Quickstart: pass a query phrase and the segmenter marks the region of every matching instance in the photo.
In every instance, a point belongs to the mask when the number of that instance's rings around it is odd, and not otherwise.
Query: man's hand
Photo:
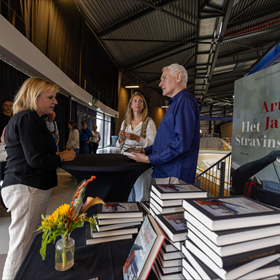
[[[125,132],[125,137],[130,140],[134,140],[138,142],[140,141],[140,137],[136,135],[131,133]]]
[[[140,162],[148,164],[150,163],[148,156],[147,156],[144,154],[140,153],[136,153],[132,152],[132,155],[133,153],[134,157],[128,157],[131,159],[135,160],[136,162]]]

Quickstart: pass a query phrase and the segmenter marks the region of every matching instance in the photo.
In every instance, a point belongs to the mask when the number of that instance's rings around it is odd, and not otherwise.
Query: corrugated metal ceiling
[[[207,92],[221,92],[233,87],[234,80],[247,71],[256,60],[261,58],[267,50],[280,40],[280,0],[265,1],[261,0],[197,0],[114,0],[75,0],[86,20],[96,35],[118,65],[124,70],[153,88],[157,88],[159,81],[161,69],[165,66],[176,62],[183,65],[188,69],[189,76],[189,87],[190,91],[203,87],[206,91],[196,95],[202,107],[212,104],[207,97]],[[203,79],[192,76],[202,73],[196,63],[210,63],[207,69],[210,76],[205,80],[206,86],[199,86]],[[206,20],[214,21],[215,24],[208,31],[204,27],[199,30],[199,26]],[[231,104],[232,97],[227,93],[224,98]],[[207,31],[210,36],[202,40],[202,36]],[[235,63],[234,67],[220,68]],[[194,81],[200,84],[193,86]],[[234,41],[226,41],[235,37]],[[211,101],[215,100],[215,97],[211,96]],[[222,25],[227,22],[226,26]],[[223,34],[219,34],[222,30]]]

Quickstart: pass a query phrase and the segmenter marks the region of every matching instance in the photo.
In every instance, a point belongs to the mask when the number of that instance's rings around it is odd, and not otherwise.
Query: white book
[[[216,231],[212,231],[204,225],[192,215],[189,212],[185,211],[184,216],[187,221],[187,226],[192,230],[194,227],[204,234],[209,239],[218,246],[228,245],[231,244],[263,238],[273,236],[280,235],[280,224],[276,225],[268,226],[269,225],[246,228],[227,230]]]
[[[202,279],[192,266],[190,264],[187,260],[188,259],[183,258],[182,263],[182,265],[191,276],[193,279],[200,280],[205,280],[203,279]]]
[[[157,263],[156,261],[154,264],[154,268],[155,267],[157,272],[156,275],[159,278],[157,279],[164,280],[171,280],[169,279],[176,280],[185,280],[184,276],[182,275],[181,271],[179,272],[177,272],[169,274],[164,274],[162,270],[161,269],[161,268]]]
[[[181,266],[182,264],[182,258],[178,259],[168,260],[164,260],[162,256],[159,253],[158,258],[160,262],[162,267],[166,267]]]
[[[218,276],[225,280],[229,280],[236,279],[253,271],[267,264],[276,260],[280,257],[280,254],[276,254],[257,259],[237,267],[224,269],[219,267],[215,262],[213,262],[211,258],[204,252],[196,246],[190,241],[186,239],[186,245],[185,243],[186,248],[190,251],[198,258],[214,271]]]
[[[131,235],[123,235],[121,236],[115,236],[102,238],[98,238],[92,239],[94,238],[88,239],[86,241],[86,245],[92,245],[102,243],[115,241],[120,240],[128,239],[132,239],[133,236]]]
[[[172,252],[180,250],[180,242],[175,242],[175,243],[166,239],[165,239],[163,243],[163,247],[166,253],[167,252]]]
[[[100,232],[92,232],[92,238],[97,238],[108,237],[121,235],[132,234],[138,233],[138,227],[131,227],[131,228],[115,230]]]
[[[217,254],[222,257],[224,257],[242,253],[255,250],[269,247],[280,244],[280,235],[250,241],[233,244],[224,246],[218,246],[209,240],[206,236],[196,229],[194,228],[193,227],[191,231],[190,228],[188,232],[188,236],[195,244],[198,237],[200,241],[202,241]]]
[[[176,206],[182,206],[182,199],[163,200],[158,197],[152,190],[150,193],[150,197],[154,199],[159,205],[163,207]]]
[[[98,232],[102,232],[107,231],[114,230],[122,228],[126,228],[139,225],[142,223],[140,222],[136,222],[134,223],[129,223],[117,224],[101,226],[97,226],[98,230]]]
[[[152,197],[150,199],[151,207],[153,206],[162,214],[178,212],[182,212],[184,210],[182,206],[178,206],[164,207],[160,206]]]
[[[162,266],[160,261],[158,257],[156,260],[158,265],[160,266],[162,271],[163,271],[164,274],[168,274],[176,272],[181,272],[182,267],[180,266],[168,267],[164,267]]]
[[[197,280],[195,279],[187,272],[185,268],[182,267],[182,273],[185,278],[185,279],[190,280]]]
[[[152,210],[153,211],[155,215],[160,215],[161,214],[159,210],[151,203],[150,204],[150,212]]]
[[[140,224],[143,220],[143,217],[138,217],[140,218],[121,218],[115,219],[117,218],[111,219],[100,219],[100,221],[97,217],[97,221],[99,226],[115,224],[121,224],[125,223],[140,222]]]
[[[160,251],[160,253],[163,259],[165,260],[169,260],[174,259],[183,258],[184,256],[181,251],[171,252],[165,252],[163,248],[161,248]]]

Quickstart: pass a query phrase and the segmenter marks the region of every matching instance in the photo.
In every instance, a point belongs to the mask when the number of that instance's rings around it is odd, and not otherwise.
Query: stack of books
[[[156,185],[152,185],[150,195],[150,211],[153,216],[162,214],[178,212],[183,212],[182,204],[182,200],[188,198],[198,198],[207,197],[207,192],[204,190],[194,185],[190,184],[163,184],[159,185],[155,184]]]
[[[147,214],[150,214],[150,201],[141,201],[140,204],[142,208],[144,210],[143,212],[145,217]]]
[[[151,189],[150,198],[150,211],[166,235],[168,240],[166,240],[154,265],[154,270],[158,279],[184,279],[182,272],[182,260],[184,256],[181,251],[181,245],[187,238],[187,227],[182,205],[182,200],[186,198],[202,198],[207,197],[207,192],[194,185],[188,184],[177,184],[175,185],[153,185]]]
[[[232,197],[189,199],[183,201],[183,206],[185,210],[184,216],[187,221],[188,233],[188,238],[182,246],[182,252],[186,258],[182,261],[183,268],[182,272],[186,279],[262,279],[270,277],[275,277],[280,274],[280,263],[278,260],[280,257],[280,209],[260,203],[243,196],[236,196]]]
[[[137,234],[140,226],[143,220],[143,211],[139,203],[135,202],[131,203],[119,203],[114,202],[110,203],[106,203],[106,205],[98,204],[97,217],[97,224],[95,231],[92,231],[88,225],[87,233],[87,237],[86,244],[89,245],[126,239],[129,239],[133,237],[133,234]]]

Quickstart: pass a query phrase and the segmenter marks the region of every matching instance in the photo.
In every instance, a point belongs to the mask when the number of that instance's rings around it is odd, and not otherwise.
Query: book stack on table
[[[161,249],[154,266],[155,272],[159,279],[184,279],[182,272],[182,260],[184,256],[181,251],[182,242],[186,240],[187,236],[187,228],[182,205],[182,200],[186,198],[196,198],[207,197],[207,192],[191,184],[177,185],[153,185],[151,189],[150,200],[150,212],[155,218],[157,222],[167,236],[168,240],[165,240],[163,247]]]
[[[255,279],[277,279],[280,274],[280,263],[278,260],[280,257],[280,209],[269,206],[255,201],[243,196],[236,196],[232,197],[225,197],[193,199],[188,199],[183,201],[183,206],[185,210],[184,216],[187,221],[188,233],[188,238],[182,246],[182,251],[185,257],[182,263],[183,268],[182,272],[186,279]]]
[[[140,205],[144,211],[143,212],[145,217],[147,214],[150,214],[150,201],[142,201],[141,200]]]
[[[127,203],[122,203],[112,202],[105,205],[98,205],[97,216],[97,224],[95,232],[88,226],[87,235],[87,239],[86,244],[89,245],[126,239],[129,239],[133,237],[133,234],[137,234],[140,226],[143,220],[143,211],[139,203],[135,202]]]
[[[169,213],[179,212],[183,212],[182,204],[182,200],[188,198],[194,198],[207,197],[207,192],[204,190],[194,185],[190,184],[162,184],[158,185],[152,185],[150,195],[150,211],[152,216]]]

